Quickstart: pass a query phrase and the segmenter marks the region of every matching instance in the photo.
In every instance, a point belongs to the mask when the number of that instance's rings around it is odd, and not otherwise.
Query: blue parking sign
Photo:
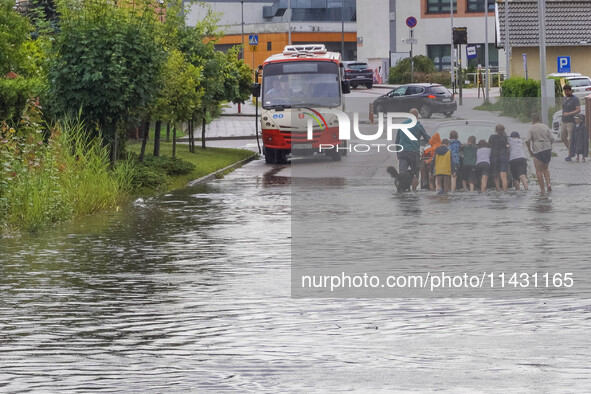
[[[557,72],[560,73],[570,73],[571,71],[571,60],[570,56],[564,56],[560,57],[557,57]]]

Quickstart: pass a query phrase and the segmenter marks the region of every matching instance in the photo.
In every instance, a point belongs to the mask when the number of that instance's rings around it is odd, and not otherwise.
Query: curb
[[[257,116],[253,113],[254,114],[244,113],[223,113],[219,116],[222,117],[254,117]],[[259,115],[260,117],[260,112]]]
[[[208,137],[207,136],[206,141],[212,141],[231,140],[244,140],[255,139],[257,138],[256,134],[253,135],[234,136],[216,137]],[[177,142],[189,142],[189,141],[188,137],[184,137],[180,138],[177,138]],[[200,138],[195,138],[195,141],[202,141],[202,139]]]
[[[247,158],[216,171],[210,174],[194,180],[187,183],[186,187],[189,187],[208,182],[212,180],[217,179],[219,175],[229,171],[234,170],[246,164],[251,161],[255,160],[258,154],[254,154]]]

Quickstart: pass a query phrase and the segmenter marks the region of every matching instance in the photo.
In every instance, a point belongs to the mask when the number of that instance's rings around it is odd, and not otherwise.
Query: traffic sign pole
[[[409,16],[406,20],[406,24],[409,28],[409,36],[408,43],[410,43],[410,47],[411,69],[411,83],[413,83],[414,79],[414,68],[413,49],[413,45],[416,41],[413,36],[413,28],[416,27],[417,23],[417,19],[413,16]]]

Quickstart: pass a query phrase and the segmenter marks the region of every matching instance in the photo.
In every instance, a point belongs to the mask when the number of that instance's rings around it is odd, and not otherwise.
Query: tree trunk
[[[142,131],[142,142],[141,149],[139,157],[139,162],[143,163],[145,154],[145,151],[147,143],[149,136],[149,132],[150,124],[149,120],[144,120],[142,123],[141,127]]]
[[[170,132],[171,128],[170,126],[170,122],[167,122],[166,133],[166,142],[170,142]]]
[[[206,150],[206,142],[205,138],[206,126],[206,118],[207,117],[203,116],[202,121],[201,137],[202,145],[202,149]]]
[[[160,140],[161,140],[160,136],[162,121],[158,119],[155,123],[155,130],[154,145],[154,149],[153,153],[154,157],[159,157],[160,155]]]
[[[117,133],[117,128],[115,124],[110,124],[109,126],[111,129],[112,138],[111,143],[111,159],[110,157],[111,166],[114,166],[117,158],[117,142],[118,138]]]
[[[176,156],[176,125],[173,126],[172,136],[173,134],[172,147],[172,157],[175,158]]]
[[[194,128],[194,120],[191,120],[190,125],[190,131],[189,129],[190,135],[190,152],[193,153],[195,152],[195,147]]]

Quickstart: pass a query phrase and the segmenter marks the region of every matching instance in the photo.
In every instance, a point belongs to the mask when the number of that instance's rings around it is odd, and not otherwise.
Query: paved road
[[[334,163],[320,159],[319,161],[298,159],[294,161],[297,165],[299,175],[306,173],[311,177],[340,176],[378,177],[387,176],[385,169],[388,165],[397,165],[395,154],[383,153],[370,155],[351,154],[340,162]],[[230,106],[224,110],[224,115],[208,126],[207,137],[213,139],[208,142],[209,146],[240,148],[258,151],[255,130],[254,105],[250,102],[241,106],[242,114],[237,114],[237,106]],[[484,101],[476,97],[477,93],[476,89],[465,89],[463,104],[451,118],[446,118],[442,115],[435,113],[431,119],[420,119],[430,135],[438,123],[447,121],[464,119],[493,121],[503,124],[508,132],[517,131],[523,136],[530,125],[513,118],[500,116],[492,112],[473,109]],[[570,162],[565,162],[566,149],[561,142],[557,140],[553,150],[556,155],[551,162],[551,174],[554,185],[570,185],[591,184],[591,162],[582,163]],[[361,88],[354,90],[347,97],[348,111],[352,108],[359,110],[361,123],[367,123],[368,118],[364,111],[370,101],[385,92],[389,88],[376,86],[372,89]],[[277,176],[291,176],[292,170],[287,166],[277,172]],[[375,126],[362,124],[360,129],[368,131],[375,130]],[[533,171],[533,164],[530,158],[529,163],[530,178],[535,178]],[[498,88],[491,89],[491,97],[498,97]]]

